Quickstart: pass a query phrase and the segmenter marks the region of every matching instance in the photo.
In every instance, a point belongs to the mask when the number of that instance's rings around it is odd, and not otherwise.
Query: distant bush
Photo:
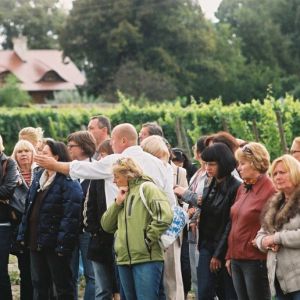
[[[5,78],[5,82],[4,84],[0,89],[0,106],[13,107],[21,106],[25,106],[29,104],[31,102],[31,98],[27,92],[20,89],[20,85],[17,78],[13,75],[9,75]]]
[[[224,106],[221,99],[212,100],[208,103],[197,104],[193,99],[190,105],[184,106],[185,99],[179,99],[175,102],[163,102],[159,104],[144,103],[141,107],[120,94],[121,104],[113,108],[108,108],[100,105],[90,107],[78,106],[74,107],[70,106],[62,108],[44,108],[36,107],[28,108],[0,109],[0,132],[3,136],[8,155],[16,141],[18,131],[24,126],[41,126],[45,131],[45,136],[64,141],[67,135],[71,132],[85,128],[91,116],[99,114],[104,114],[110,117],[113,126],[125,122],[132,123],[139,131],[142,124],[149,121],[157,121],[162,127],[166,137],[173,146],[181,145],[188,149],[202,135],[210,134],[222,130],[227,130],[237,137],[249,141],[259,141],[265,144],[273,158],[283,153],[284,146],[279,134],[280,125],[288,146],[292,141],[293,137],[300,136],[300,102],[287,94],[286,99],[276,100],[269,96],[261,102],[256,99],[247,104],[237,103]],[[281,116],[281,126],[278,120],[277,115]]]

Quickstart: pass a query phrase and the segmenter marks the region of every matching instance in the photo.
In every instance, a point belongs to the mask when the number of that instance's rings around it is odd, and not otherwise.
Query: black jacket
[[[48,248],[55,249],[57,253],[70,254],[72,251],[78,238],[81,208],[83,196],[81,187],[78,181],[74,181],[70,178],[62,174],[57,173],[54,180],[51,184],[45,195],[40,209],[39,218],[37,243],[39,249]],[[26,202],[26,208],[25,215],[23,216],[17,240],[27,243],[29,224],[29,220],[33,205],[34,205],[37,193],[40,187],[39,180],[43,172],[43,169],[35,175],[30,188]]]
[[[89,191],[89,196],[87,204],[87,216],[86,226],[85,230],[92,234],[91,240],[89,244],[87,258],[102,263],[112,263],[113,259],[113,241],[114,239],[113,234],[110,234],[104,231],[100,223],[101,218],[104,213],[107,209],[105,193],[104,180],[92,180]]]
[[[239,186],[240,186],[241,182],[231,175],[219,184],[214,177],[209,186],[204,188],[199,227],[199,247],[203,246],[211,252],[213,257],[223,260],[225,256],[227,248],[227,238],[231,227],[230,216],[230,209],[233,203]]]
[[[16,163],[12,159],[8,159],[6,155],[3,152],[0,156],[0,219],[0,223],[5,223],[10,222],[10,206],[4,203],[1,200],[10,202],[10,200],[11,200],[17,183],[18,177],[17,167]],[[5,163],[6,164],[5,171],[4,169]],[[4,162],[7,161],[7,163]],[[5,174],[4,176],[2,175]]]

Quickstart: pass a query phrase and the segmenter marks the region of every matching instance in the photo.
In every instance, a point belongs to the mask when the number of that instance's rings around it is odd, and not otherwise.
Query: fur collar
[[[284,195],[280,192],[279,192],[269,200],[264,209],[262,213],[262,227],[269,232],[273,233],[282,229],[283,225],[289,222],[289,220],[295,216],[300,213],[300,187],[298,187],[292,195],[289,201],[285,202],[284,199]]]

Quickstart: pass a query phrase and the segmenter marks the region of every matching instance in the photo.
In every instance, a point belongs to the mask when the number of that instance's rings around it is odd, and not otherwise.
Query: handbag
[[[160,237],[159,242],[160,247],[165,251],[169,246],[173,244],[178,237],[188,221],[188,214],[179,206],[174,206],[172,210],[173,210],[173,218],[172,222],[166,230]],[[155,218],[152,211],[150,209],[147,204],[143,191],[143,187],[146,182],[142,183],[139,189],[140,196],[145,207],[153,219],[154,218]]]

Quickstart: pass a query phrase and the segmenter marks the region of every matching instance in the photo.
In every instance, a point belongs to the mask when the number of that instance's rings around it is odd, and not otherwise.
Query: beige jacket
[[[278,252],[273,252],[272,250],[268,250],[267,257],[267,263],[269,283],[272,296],[276,294],[274,283],[276,276],[282,290],[285,294],[300,290],[300,189],[299,187],[289,201],[284,204],[283,196],[281,193],[277,193],[268,203],[263,214],[262,225],[256,237],[256,243],[260,250],[265,252],[266,250],[262,248],[262,241],[265,236],[271,234],[275,234],[275,243],[280,245],[280,248]]]

